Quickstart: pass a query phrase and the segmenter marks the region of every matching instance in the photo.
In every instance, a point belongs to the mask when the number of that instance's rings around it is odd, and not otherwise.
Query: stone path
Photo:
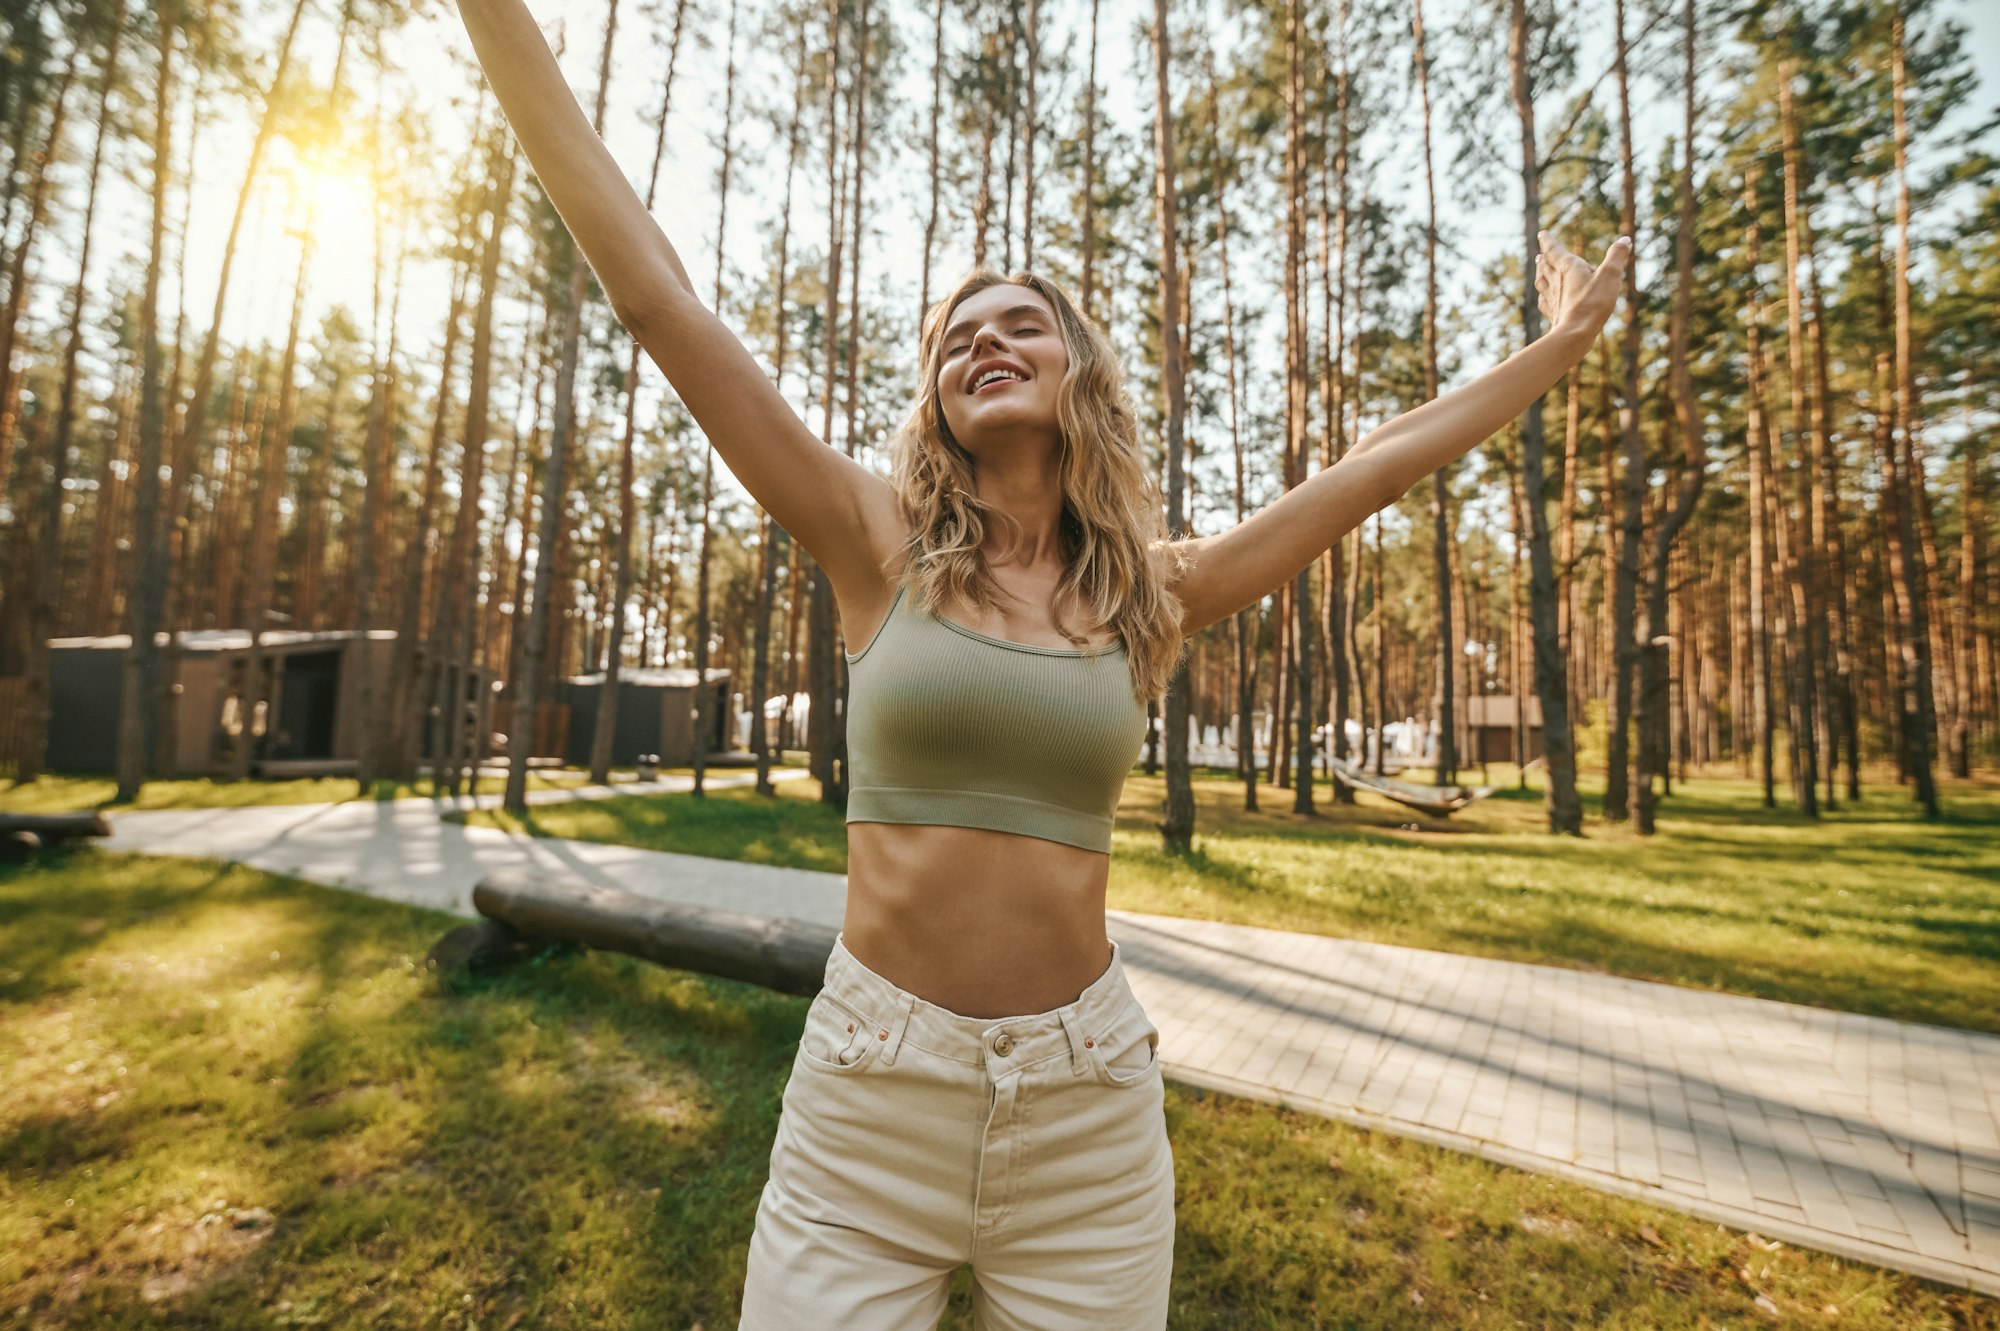
[[[1162,1032],[1161,1059],[1170,1077],[1449,1146],[1790,1241],[2000,1296],[2000,1038],[1576,971],[1224,924],[1112,911],[1109,921],[1138,996]],[[443,802],[413,799],[374,803],[117,814],[110,849],[219,857],[392,899],[470,915],[470,888],[490,868],[527,865],[665,899],[840,924],[844,876],[506,833],[440,821]],[[536,792],[535,803],[688,788],[687,777],[640,786]],[[749,784],[754,773],[712,772],[711,786]]]

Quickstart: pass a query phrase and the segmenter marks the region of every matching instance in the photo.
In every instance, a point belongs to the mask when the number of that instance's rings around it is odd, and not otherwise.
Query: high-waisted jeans
[[[911,995],[858,961],[839,938],[828,961],[823,989],[811,1004],[789,1082],[750,1247],[740,1331],[914,1331],[935,1327],[957,1266],[973,1266],[975,1323],[983,1331],[1155,1331],[1166,1324],[1174,1231],[1174,1175],[1157,1054],[1159,1034],[1127,985],[1115,941],[1108,967],[1074,1002],[1040,1014],[993,1018],[963,1016]]]

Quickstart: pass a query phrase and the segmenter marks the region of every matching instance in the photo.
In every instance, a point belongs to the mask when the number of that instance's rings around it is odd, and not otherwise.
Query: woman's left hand
[[[1594,338],[1607,320],[1618,299],[1619,287],[1633,250],[1630,237],[1619,237],[1608,249],[1603,260],[1595,269],[1565,247],[1551,231],[1540,231],[1541,253],[1536,257],[1534,285],[1539,295],[1539,307],[1554,331],[1580,332],[1586,339]]]

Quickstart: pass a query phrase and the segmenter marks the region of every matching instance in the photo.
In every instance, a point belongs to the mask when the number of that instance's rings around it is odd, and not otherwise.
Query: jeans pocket
[[[1098,1082],[1115,1087],[1130,1087],[1150,1082],[1157,1071],[1158,1029],[1146,1016],[1135,1000],[1107,1030],[1094,1035],[1092,1045],[1092,1063]]]
[[[810,1005],[800,1040],[799,1055],[805,1065],[818,1070],[838,1074],[849,1074],[860,1070],[872,1062],[876,1051],[881,1045],[875,1023],[832,992],[822,989]]]

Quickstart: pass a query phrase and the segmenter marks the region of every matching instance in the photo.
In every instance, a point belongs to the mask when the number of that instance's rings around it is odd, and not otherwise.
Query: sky
[[[703,292],[713,284],[725,8],[718,0],[699,0],[691,25],[708,46],[684,49],[675,90],[668,157],[654,214]],[[320,216],[307,328],[329,304],[344,303],[364,330],[368,327],[372,236],[369,189],[361,166],[305,176]],[[202,128],[187,245],[187,303],[194,326],[205,325],[227,224],[255,124],[239,102]],[[667,0],[623,0],[605,142],[639,189],[649,162],[669,9]],[[253,210],[223,326],[228,339],[283,335],[297,244],[282,232],[283,190],[264,190]],[[439,16],[413,25],[396,45],[399,87],[441,125],[463,124],[472,89],[470,44],[449,2]],[[1518,246],[1517,196],[1505,186],[1483,198],[1440,169],[1440,227],[1449,251],[1441,281],[1447,298],[1499,255]],[[1142,35],[1152,7],[1138,0],[1102,0],[1100,78],[1106,120],[1143,134],[1153,112],[1151,55]],[[902,291],[916,307],[924,185],[921,153],[911,148],[886,193],[879,180],[872,193],[876,232],[865,270],[877,290]],[[762,226],[782,198],[784,150],[758,116],[738,121],[736,190],[724,249],[736,274],[761,265]],[[1943,0],[1943,9],[1971,28],[1971,52],[1982,81],[1972,106],[1915,155],[1917,169],[2000,101],[2000,5]],[[552,41],[562,39],[564,71],[586,99],[594,86],[605,0],[539,0],[531,6]],[[1409,207],[1421,207],[1417,103],[1411,78],[1397,113],[1367,127],[1357,151],[1378,163],[1377,181],[1407,183]],[[779,39],[754,35],[758,25],[746,8],[737,47],[739,97],[760,106],[789,105],[791,74]],[[413,266],[403,298],[402,344],[416,360],[434,353],[447,294],[442,264]],[[900,91],[904,105],[929,111],[929,12],[903,0],[887,0],[908,46]],[[1640,161],[1646,161],[1677,127],[1677,93],[1644,79],[1634,91]],[[144,261],[146,198],[128,183],[126,201],[102,209],[103,234],[129,267]],[[1043,0],[1044,49],[1070,48],[1080,69],[1088,43],[1089,6],[1072,0]],[[302,32],[300,53],[322,84],[333,66],[335,5],[317,0]],[[938,283],[970,262],[969,225],[960,217],[937,259]],[[823,241],[822,207],[807,175],[794,215],[805,244]],[[1583,80],[1609,66],[1607,17],[1584,40],[1579,62]],[[290,6],[268,0],[255,13],[273,50]],[[1638,237],[1640,270],[1668,254],[1669,235],[1658,229]],[[1433,29],[1447,29],[1470,0],[1434,0],[1427,15]],[[1459,148],[1449,117],[1437,116],[1438,160],[1448,163]],[[1460,350],[1459,378],[1476,373],[1491,356],[1470,344]],[[1218,4],[1210,27],[1225,50],[1233,35]],[[1279,349],[1253,345],[1252,363],[1271,368]],[[1511,120],[1495,127],[1504,154],[1514,152]],[[134,150],[127,164],[127,178],[145,181],[144,161]],[[1452,84],[1448,50],[1438,57],[1437,82]],[[81,164],[59,186],[80,197]],[[502,327],[502,348],[519,341],[520,328]],[[1255,270],[1237,279],[1255,299]],[[1048,101],[1081,94],[1074,84]],[[1180,22],[1191,22],[1195,11],[1183,3]],[[183,125],[176,156],[188,149]]]

